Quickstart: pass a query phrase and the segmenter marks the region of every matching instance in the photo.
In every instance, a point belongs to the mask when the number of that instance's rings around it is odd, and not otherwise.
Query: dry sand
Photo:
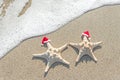
[[[52,44],[56,47],[58,47],[70,42],[77,42],[81,41],[80,38],[81,33],[85,30],[89,30],[92,36],[92,41],[98,41],[102,40],[104,43],[101,49],[96,50],[94,53],[98,60],[98,62],[94,63],[90,57],[86,56],[82,57],[83,62],[81,61],[76,67],[75,64],[75,60],[77,56],[77,54],[74,49],[70,47],[62,53],[62,55],[65,59],[71,63],[69,68],[63,65],[59,64],[53,65],[46,76],[47,77],[44,77],[44,73],[45,65],[44,61],[40,60],[32,60],[32,54],[45,52],[46,48],[40,47],[41,41],[41,37],[37,37],[35,38],[29,39],[23,42],[17,47],[8,53],[5,57],[0,60],[0,80],[119,80],[120,76],[120,46],[120,42],[119,44],[120,38],[119,36],[120,32],[120,6],[107,6],[87,13],[71,22],[64,27],[53,33],[46,35],[52,40]]]

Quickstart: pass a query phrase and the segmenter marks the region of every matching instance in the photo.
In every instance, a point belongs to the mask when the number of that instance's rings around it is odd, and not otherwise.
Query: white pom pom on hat
[[[42,42],[42,45],[50,41],[48,37],[43,37],[42,40],[41,44]]]
[[[89,31],[84,31],[82,34],[82,36],[85,36],[90,39],[91,36],[90,35]]]

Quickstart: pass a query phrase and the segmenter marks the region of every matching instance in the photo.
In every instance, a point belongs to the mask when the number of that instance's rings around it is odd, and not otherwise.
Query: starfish
[[[49,41],[46,43],[43,44],[46,45],[48,49],[47,50],[46,52],[39,54],[33,54],[33,57],[44,58],[47,60],[47,65],[45,71],[45,73],[47,73],[52,64],[56,63],[54,62],[59,62],[69,65],[69,62],[62,58],[61,53],[67,48],[68,44],[66,44],[63,46],[59,48],[54,48]]]
[[[82,42],[78,43],[69,43],[69,45],[74,47],[78,49],[79,51],[79,53],[76,59],[76,63],[78,63],[81,58],[85,55],[89,55],[95,62],[97,62],[97,58],[94,56],[93,52],[93,48],[94,48],[102,43],[102,41],[96,42],[90,42],[90,38],[88,36],[84,35],[82,35],[81,39],[82,37]],[[88,34],[89,36],[89,33]]]

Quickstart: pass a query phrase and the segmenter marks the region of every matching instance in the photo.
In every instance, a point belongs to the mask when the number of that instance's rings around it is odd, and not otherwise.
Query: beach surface
[[[70,22],[60,29],[52,33],[45,35],[49,37],[54,47],[59,47],[67,43],[73,42],[77,42],[77,43],[81,41],[80,37],[82,32],[85,30],[89,30],[91,34],[91,38],[92,42],[103,41],[103,43],[100,48],[94,51],[94,55],[97,57],[98,61],[96,64],[89,56],[84,56],[78,64],[79,65],[75,66],[75,60],[77,56],[77,55],[76,51],[72,48],[70,47],[62,53],[62,57],[68,61],[70,62],[70,66],[66,67],[65,65],[59,64],[58,63],[53,65],[46,76],[44,76],[44,72],[46,65],[45,66],[45,61],[37,59],[31,59],[33,58],[32,54],[38,54],[43,52],[46,51],[46,48],[40,46],[41,42],[42,36],[36,37],[23,41],[22,43],[12,50],[4,57],[0,60],[0,80],[119,80],[120,76],[120,48],[120,42],[119,44],[120,38],[119,36],[120,32],[120,6],[107,6],[92,11],[85,14]]]

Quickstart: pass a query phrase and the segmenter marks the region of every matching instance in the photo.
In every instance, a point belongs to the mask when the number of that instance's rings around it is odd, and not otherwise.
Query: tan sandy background
[[[94,53],[98,60],[98,62],[94,63],[90,57],[86,56],[82,57],[83,62],[81,61],[76,67],[75,64],[75,60],[77,56],[77,54],[74,49],[70,47],[62,53],[63,58],[70,62],[70,66],[69,68],[64,65],[58,64],[53,65],[46,76],[45,78],[44,75],[44,70],[46,66],[44,61],[37,59],[38,60],[33,60],[32,58],[32,54],[45,52],[46,48],[40,47],[42,35],[41,37],[37,37],[24,41],[17,47],[8,53],[5,57],[0,60],[0,80],[119,80],[120,76],[120,42],[120,6],[107,6],[87,13],[71,22],[55,32],[52,33],[47,35],[52,41],[53,46],[58,47],[70,42],[81,42],[80,37],[81,33],[85,30],[89,30],[92,36],[92,40],[93,42],[102,40],[104,43],[101,48],[96,50]]]

